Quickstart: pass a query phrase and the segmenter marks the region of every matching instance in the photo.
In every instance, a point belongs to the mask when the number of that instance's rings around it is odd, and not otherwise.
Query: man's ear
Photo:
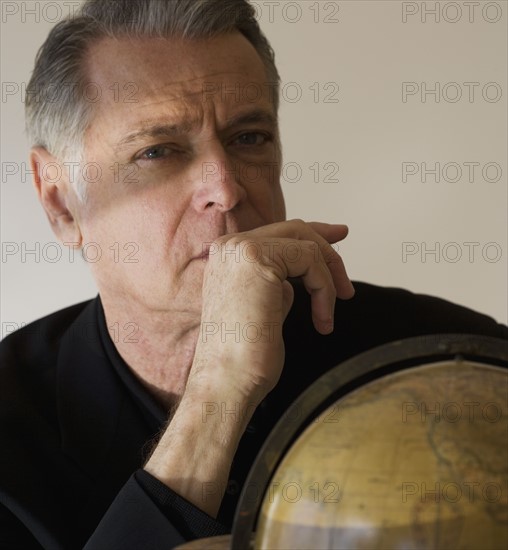
[[[76,246],[80,246],[82,242],[82,236],[78,221],[73,212],[77,202],[77,197],[69,181],[66,169],[56,158],[43,147],[33,147],[30,154],[30,160],[33,176],[33,184],[53,230],[58,239],[64,243],[72,243]]]

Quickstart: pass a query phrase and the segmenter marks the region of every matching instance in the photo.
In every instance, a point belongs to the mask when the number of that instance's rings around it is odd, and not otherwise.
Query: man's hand
[[[261,400],[274,386],[278,380],[284,361],[284,345],[282,339],[282,325],[292,305],[293,291],[287,277],[300,277],[311,296],[313,324],[320,333],[327,334],[333,330],[333,317],[336,298],[351,298],[355,292],[348,278],[341,258],[330,244],[344,239],[347,234],[347,226],[318,223],[306,223],[298,219],[261,227],[252,231],[227,235],[216,240],[211,246],[203,284],[203,305],[200,336],[196,349],[193,367],[189,379],[190,384],[196,375],[227,383],[229,388]]]
[[[203,284],[201,329],[185,392],[174,417],[145,468],[182,496],[212,516],[217,513],[227,483],[230,466],[240,439],[256,407],[279,380],[284,361],[284,345],[281,327],[293,303],[293,291],[287,277],[300,277],[311,296],[312,316],[315,328],[323,335],[333,331],[333,314],[336,297],[346,299],[353,296],[354,290],[347,276],[342,260],[330,244],[346,238],[347,226],[293,220],[261,227],[251,231],[224,236],[211,243]],[[222,414],[224,410],[236,413]]]

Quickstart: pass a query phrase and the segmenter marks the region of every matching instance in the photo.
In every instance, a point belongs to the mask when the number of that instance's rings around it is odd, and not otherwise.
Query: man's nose
[[[209,208],[213,207],[221,211],[227,211],[231,210],[246,196],[246,192],[240,183],[240,173],[239,164],[229,159],[222,145],[217,144],[212,146],[206,153],[201,156],[200,166],[198,168],[198,176],[199,181],[194,194],[193,203],[196,210],[203,211]]]

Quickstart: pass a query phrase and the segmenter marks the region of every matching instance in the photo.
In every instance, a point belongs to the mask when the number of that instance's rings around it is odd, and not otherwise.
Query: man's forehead
[[[88,61],[88,78],[101,88],[101,100],[95,107],[95,116],[92,124],[95,137],[109,140],[115,148],[122,148],[143,138],[184,134],[215,119],[219,129],[234,125],[236,119],[244,118],[243,122],[261,122],[276,127],[273,98],[274,86],[267,82],[264,65],[252,45],[240,33],[231,33],[205,41],[151,38],[133,39],[104,39],[91,49]]]
[[[87,56],[87,74],[89,81],[103,87],[125,86],[130,83],[133,88],[148,96],[163,92],[171,94],[198,94],[205,90],[209,93],[223,80],[241,87],[245,87],[255,83],[260,86],[266,84],[266,71],[261,59],[252,45],[238,31],[217,36],[206,40],[193,40],[178,38],[154,38],[150,37],[134,38],[125,37],[115,38],[106,37],[100,40],[91,47]]]

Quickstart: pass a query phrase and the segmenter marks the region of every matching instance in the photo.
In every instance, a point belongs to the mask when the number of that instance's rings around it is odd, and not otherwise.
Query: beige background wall
[[[507,321],[507,4],[504,0],[495,2],[299,1],[254,1],[263,28],[274,47],[283,82],[280,117],[285,155],[283,181],[289,217],[350,224],[350,235],[340,248],[352,278],[441,296]],[[35,54],[56,19],[77,8],[79,1],[2,1],[1,42],[2,117],[1,122],[1,318],[2,336],[18,326],[60,308],[94,296],[96,289],[83,260],[57,245],[34,194],[27,163],[27,145],[23,132],[22,88],[29,78]],[[439,176],[432,172],[439,162]]]

